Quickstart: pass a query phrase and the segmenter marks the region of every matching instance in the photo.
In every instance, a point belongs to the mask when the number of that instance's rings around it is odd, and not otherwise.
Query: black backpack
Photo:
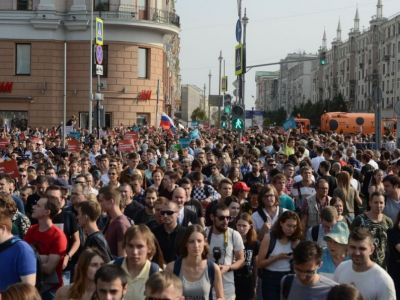
[[[295,275],[293,274],[289,274],[284,277],[282,282],[281,284],[282,298],[283,300],[287,300],[289,295],[290,291]]]

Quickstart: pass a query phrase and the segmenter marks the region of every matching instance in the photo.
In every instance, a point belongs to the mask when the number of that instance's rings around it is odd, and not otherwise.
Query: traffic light
[[[220,127],[224,129],[226,129],[228,126],[228,117],[224,112],[221,116],[221,122],[220,120],[221,125]]]
[[[231,95],[227,94],[225,95],[224,96],[224,113],[228,114],[229,115],[230,115],[232,110],[231,99],[232,99]]]
[[[245,113],[243,108],[241,105],[235,104],[232,108],[232,129],[236,130],[237,131],[243,131],[245,128]]]
[[[323,51],[320,53],[319,61],[320,59],[320,65],[325,65],[327,64],[326,53],[327,52]]]

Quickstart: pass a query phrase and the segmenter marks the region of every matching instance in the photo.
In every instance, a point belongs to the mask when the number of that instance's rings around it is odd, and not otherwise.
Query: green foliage
[[[191,117],[192,121],[204,121],[208,119],[206,112],[199,107],[198,107],[192,112]]]
[[[265,113],[264,126],[269,126],[274,124],[274,122],[277,126],[281,126],[283,123],[287,118],[287,114],[286,110],[282,107],[277,110],[273,111],[269,111]]]

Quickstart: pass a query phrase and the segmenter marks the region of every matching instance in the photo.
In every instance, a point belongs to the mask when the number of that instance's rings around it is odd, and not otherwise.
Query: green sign
[[[226,114],[230,114],[232,110],[232,109],[231,105],[227,105],[224,107],[224,111]]]
[[[241,118],[234,118],[232,122],[232,128],[235,130],[240,131],[244,130],[245,126],[244,120]]]

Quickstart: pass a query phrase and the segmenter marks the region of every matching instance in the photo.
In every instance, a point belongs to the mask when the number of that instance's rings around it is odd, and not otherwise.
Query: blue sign
[[[96,60],[98,65],[101,65],[103,61],[103,51],[102,46],[98,45],[96,47]]]
[[[197,121],[191,121],[191,127],[198,127],[199,126],[199,122]]]
[[[78,140],[80,140],[81,134],[80,132],[72,131],[74,132],[70,132],[69,135],[71,138]]]
[[[190,144],[191,139],[189,138],[180,138],[179,141],[179,143],[182,149],[184,148],[188,148]]]
[[[242,25],[240,19],[238,19],[236,25],[236,39],[239,44],[241,42],[242,32]]]

